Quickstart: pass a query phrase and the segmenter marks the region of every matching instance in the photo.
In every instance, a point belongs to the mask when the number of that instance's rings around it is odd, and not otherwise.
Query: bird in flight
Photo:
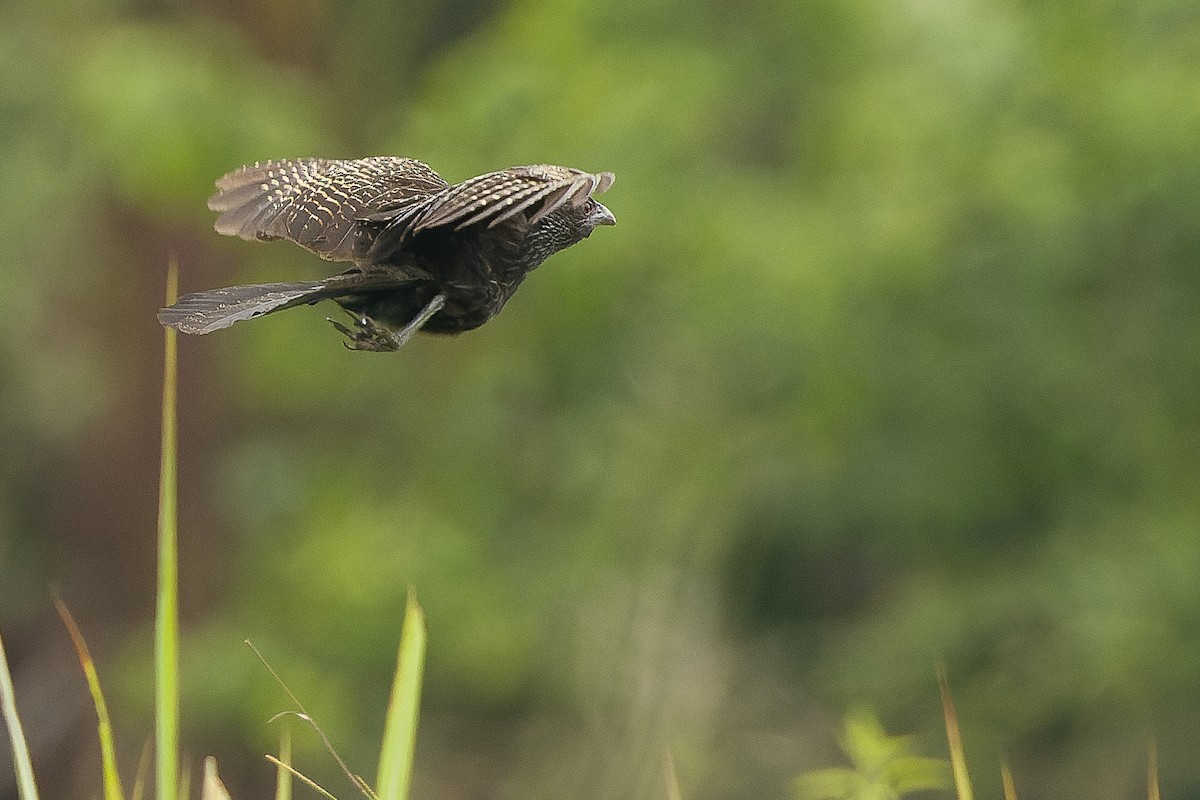
[[[162,324],[187,334],[205,334],[254,317],[331,298],[350,314],[351,325],[329,319],[350,349],[379,352],[399,350],[417,331],[453,334],[477,328],[499,313],[528,273],[553,254],[586,238],[596,226],[616,224],[611,212],[591,196],[609,189],[615,178],[611,172],[590,173],[562,166],[542,165],[515,167],[482,175],[451,185],[421,161],[397,157],[374,157],[355,160],[300,159],[262,162],[236,170],[215,181],[218,191],[207,203],[219,215],[214,226],[219,233],[249,240],[288,239],[330,261],[353,262],[349,270],[322,280],[234,286],[185,295],[157,315]]]

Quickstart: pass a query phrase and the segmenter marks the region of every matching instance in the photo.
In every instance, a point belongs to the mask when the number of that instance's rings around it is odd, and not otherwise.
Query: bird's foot
[[[436,294],[415,318],[397,332],[375,321],[366,315],[347,311],[353,321],[355,328],[350,328],[331,318],[326,319],[348,339],[343,342],[347,349],[372,352],[393,352],[399,350],[435,314],[445,306],[446,298],[444,294]]]
[[[370,352],[392,352],[397,350],[405,343],[401,341],[397,342],[395,333],[366,316],[347,311],[354,323],[353,329],[327,316],[327,321],[347,338],[343,343],[346,349]]]

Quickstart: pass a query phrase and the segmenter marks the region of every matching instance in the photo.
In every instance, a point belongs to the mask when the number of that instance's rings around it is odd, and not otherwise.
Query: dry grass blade
[[[204,772],[202,781],[201,800],[232,800],[229,792],[219,777],[216,759],[210,756],[205,759],[204,766]]]
[[[276,715],[272,720],[285,716],[293,716],[303,721],[311,727],[318,736],[326,749],[352,784],[370,800],[377,800],[375,793],[363,778],[353,772],[337,752],[329,738],[308,712],[303,705],[257,648],[248,640],[243,641],[252,651],[284,691],[296,707],[298,711],[286,711]],[[269,760],[287,769],[293,774],[304,779],[302,775],[273,757],[268,756]]]
[[[670,748],[666,748],[664,756],[664,774],[667,792],[667,800],[682,800],[682,795],[675,766],[673,755]]]
[[[958,800],[973,800],[973,792],[965,759],[958,719],[949,687],[944,665],[938,664],[937,675],[947,734],[950,757]]]
[[[151,746],[151,741],[148,739],[145,743],[140,757],[131,796],[131,800],[143,800],[149,772],[152,753]]]
[[[1001,765],[1001,773],[1004,796],[1005,800],[1017,800],[1017,795],[1011,769],[1005,760]]]
[[[68,631],[91,694],[98,721],[98,735],[101,751],[104,794],[105,800],[121,800],[124,796],[117,767],[113,731],[105,699],[100,686],[97,670],[85,640],[75,620],[61,598],[55,593],[53,600],[59,615]]]
[[[1149,800],[1161,800],[1159,781],[1159,763],[1157,746],[1156,741],[1152,739],[1149,744],[1148,757],[1148,794]]]
[[[268,755],[267,760],[276,765],[279,769],[287,772],[291,775],[297,778],[311,788],[330,800],[337,800],[337,798],[314,781],[309,778],[274,756]]]

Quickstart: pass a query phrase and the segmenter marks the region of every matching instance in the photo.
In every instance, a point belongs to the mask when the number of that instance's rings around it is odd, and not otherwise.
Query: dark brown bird
[[[608,189],[615,177],[609,172],[593,174],[566,167],[543,165],[516,167],[486,174],[451,186],[423,162],[400,157],[373,157],[356,160],[303,159],[267,162],[241,168],[215,181],[219,192],[207,201],[210,209],[221,212],[215,224],[217,232],[250,240],[289,239],[328,260],[354,262],[351,269],[323,280],[235,286],[186,295],[157,314],[161,323],[184,333],[203,334],[282,309],[332,299],[352,315],[353,329],[331,319],[352,350],[397,351],[419,330],[452,334],[474,329],[497,315],[528,273],[553,254],[587,237],[596,226],[616,223],[610,211],[590,196]]]

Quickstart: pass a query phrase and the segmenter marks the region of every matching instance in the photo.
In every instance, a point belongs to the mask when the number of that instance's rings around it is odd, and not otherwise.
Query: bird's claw
[[[361,315],[349,312],[356,329],[353,329],[327,316],[327,321],[347,339],[342,343],[347,349],[352,350],[371,352],[390,352],[398,350],[402,342],[398,343],[392,331],[380,325],[366,315]]]
[[[400,330],[394,330],[376,322],[368,316],[345,309],[353,321],[356,330],[327,317],[327,320],[347,338],[343,343],[347,349],[374,352],[394,352],[400,349],[436,314],[446,305],[446,295],[438,292],[413,319]]]

